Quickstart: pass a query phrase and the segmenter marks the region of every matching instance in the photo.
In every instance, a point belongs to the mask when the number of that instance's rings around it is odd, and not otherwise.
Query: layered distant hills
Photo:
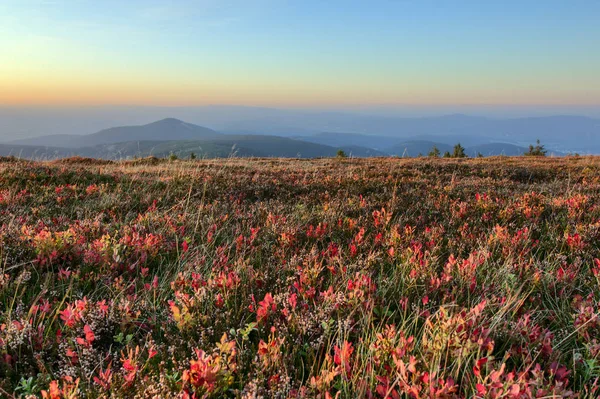
[[[450,115],[445,117],[425,118],[396,118],[397,127],[394,134],[390,127],[392,122],[382,117],[363,117],[355,119],[356,125],[351,126],[341,120],[331,131],[320,132],[279,126],[275,123],[268,128],[254,129],[260,123],[252,120],[238,124],[239,129],[223,129],[219,131],[173,118],[167,118],[149,124],[115,127],[84,135],[70,134],[56,134],[10,141],[0,144],[0,155],[11,155],[29,158],[49,159],[76,155],[110,159],[123,159],[153,155],[161,157],[173,154],[184,158],[193,153],[199,157],[298,157],[302,158],[335,156],[339,150],[356,157],[391,156],[415,156],[426,155],[435,147],[442,153],[452,150],[454,144],[461,142],[468,156],[520,155],[527,151],[528,144],[533,143],[540,136],[550,154],[561,155],[577,150],[586,153],[600,152],[600,121],[591,118],[575,117],[554,117],[499,120],[461,115]],[[379,133],[347,133],[338,130],[345,128]],[[280,118],[279,123],[294,122],[289,116]],[[537,136],[529,131],[547,133]],[[370,119],[371,125],[365,125]]]
[[[354,145],[329,146],[290,138],[268,135],[250,135],[222,134],[210,129],[173,118],[168,118],[152,123],[139,126],[129,126],[109,128],[90,135],[52,135],[14,141],[10,143],[0,144],[0,156],[12,155],[27,158],[39,158],[43,159],[73,156],[81,156],[111,159],[118,159],[148,156],[164,157],[172,154],[182,157],[188,157],[193,153],[199,157],[226,157],[230,156],[253,157],[282,157],[299,158],[334,157],[339,149],[350,155],[360,157],[383,156],[388,154],[371,148]]]
[[[200,126],[184,122],[174,118],[167,118],[156,122],[139,126],[128,126],[116,127],[105,129],[93,134],[85,135],[52,135],[26,139],[17,140],[11,143],[23,145],[50,146],[56,147],[75,148],[89,147],[106,144],[112,144],[121,142],[144,141],[168,141],[191,140],[200,140],[215,139],[221,137],[222,135],[213,130]]]

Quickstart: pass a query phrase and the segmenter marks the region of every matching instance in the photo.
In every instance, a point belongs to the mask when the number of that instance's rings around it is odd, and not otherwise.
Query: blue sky
[[[318,1],[234,0],[167,1],[5,0],[0,5],[0,94],[1,104],[149,104],[158,105],[229,104],[297,106],[484,104],[600,105],[600,2],[596,1],[451,1]]]

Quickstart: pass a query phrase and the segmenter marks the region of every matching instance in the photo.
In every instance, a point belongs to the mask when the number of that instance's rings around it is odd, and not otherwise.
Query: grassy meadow
[[[193,161],[149,159],[115,162],[76,158],[49,162],[31,162],[5,158],[0,161],[0,397],[13,398],[518,398],[599,397],[600,359],[600,157],[498,157],[475,159],[230,159]]]

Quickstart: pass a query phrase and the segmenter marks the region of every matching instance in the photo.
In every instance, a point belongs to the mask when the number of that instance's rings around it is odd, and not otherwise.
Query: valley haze
[[[192,153],[204,157],[249,156],[276,157],[320,157],[334,156],[339,149],[358,157],[385,156],[414,156],[425,155],[435,146],[443,153],[457,143],[462,143],[468,156],[521,155],[539,138],[553,156],[571,153],[592,154],[600,153],[600,118],[570,115],[510,116],[489,116],[459,113],[408,117],[399,112],[337,111],[324,111],[233,106],[216,106],[159,108],[145,107],[93,107],[78,109],[75,113],[66,109],[0,109],[0,154],[47,159],[77,155],[115,159],[153,155],[158,156],[174,155],[187,157]],[[153,117],[163,114],[172,116],[152,121]]]

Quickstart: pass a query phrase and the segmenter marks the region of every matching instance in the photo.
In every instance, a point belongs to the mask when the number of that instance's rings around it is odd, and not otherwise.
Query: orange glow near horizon
[[[309,106],[329,106],[376,105],[380,104],[425,106],[432,105],[553,105],[594,106],[600,102],[592,93],[578,92],[556,94],[542,91],[536,93],[513,90],[500,90],[493,92],[482,90],[459,90],[438,88],[435,92],[426,88],[408,87],[403,90],[387,90],[376,87],[372,91],[365,87],[334,87],[324,88],[320,91],[299,85],[272,87],[232,86],[213,84],[172,84],[162,85],[157,82],[148,83],[140,82],[121,83],[106,81],[65,81],[57,80],[37,81],[24,79],[11,81],[0,79],[0,106],[18,106],[127,105],[168,106],[189,106],[215,104],[231,105],[300,107]]]
[[[89,0],[71,2],[64,0],[0,1],[0,104],[5,106],[52,105],[131,105],[186,106],[211,104],[286,107],[315,107],[364,105],[551,105],[592,106],[600,104],[600,64],[598,14],[600,3],[590,1],[585,7],[561,1],[542,6],[532,3],[429,4],[425,2],[383,2],[377,5],[363,2],[301,2],[297,4],[266,1],[152,1],[107,1],[100,6]]]

